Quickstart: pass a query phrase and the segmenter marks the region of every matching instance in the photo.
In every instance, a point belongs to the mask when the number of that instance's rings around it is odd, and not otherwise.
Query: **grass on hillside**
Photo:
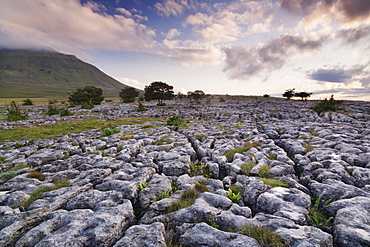
[[[158,121],[158,119],[144,118],[132,118],[128,119],[121,119],[111,122],[106,122],[102,120],[92,119],[76,120],[72,123],[67,122],[49,125],[33,127],[25,128],[16,128],[8,130],[0,130],[0,142],[9,141],[18,141],[24,138],[33,139],[37,138],[46,139],[73,133],[78,133],[92,129],[97,128],[103,129],[118,125],[126,125],[141,124],[152,121]]]

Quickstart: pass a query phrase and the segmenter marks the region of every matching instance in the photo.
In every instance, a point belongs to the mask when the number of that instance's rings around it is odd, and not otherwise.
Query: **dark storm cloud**
[[[226,55],[224,70],[231,79],[245,79],[263,72],[269,72],[281,68],[292,56],[310,52],[315,52],[320,49],[323,44],[326,40],[326,37],[319,37],[321,38],[307,36],[307,37],[286,34],[278,37],[263,45],[257,45],[250,47],[237,47],[225,48],[223,49]]]
[[[334,18],[340,17],[343,21],[348,22],[366,19],[370,16],[370,0],[280,0],[281,7],[291,13],[298,14],[308,15],[314,11],[318,8],[319,4],[327,14],[331,13],[335,13]],[[334,6],[336,11],[332,12]],[[337,11],[341,14],[337,16]]]
[[[348,75],[345,70],[341,69],[319,69],[319,70],[312,72],[309,76],[310,79],[318,81],[331,82],[337,82],[341,83],[348,82],[348,80],[352,78],[352,76]]]
[[[338,7],[339,9],[344,15],[347,21],[358,20],[364,19],[369,17],[370,13],[370,1],[368,0],[337,0]]]
[[[352,82],[357,81],[361,83],[363,87],[368,87],[370,83],[370,78],[369,73],[367,69],[370,64],[370,62],[364,65],[356,65],[351,67],[347,69],[343,68],[335,67],[327,69],[320,69],[313,71],[307,71],[308,78],[313,80],[325,82],[331,82],[348,84]]]
[[[281,7],[291,13],[301,13],[306,14],[314,10],[315,5],[320,1],[318,0],[281,0]]]

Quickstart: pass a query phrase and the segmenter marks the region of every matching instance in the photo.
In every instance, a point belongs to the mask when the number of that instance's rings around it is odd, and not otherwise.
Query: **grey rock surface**
[[[47,110],[47,105],[27,107],[31,119],[13,122],[0,121],[0,129],[49,125],[94,118],[110,125],[120,132],[103,137],[99,128],[42,139],[26,139],[0,143],[0,246],[164,246],[181,243],[182,246],[260,246],[259,240],[240,234],[239,229],[246,225],[263,227],[282,237],[288,246],[370,246],[370,200],[370,105],[366,102],[344,102],[347,112],[325,112],[319,115],[310,108],[316,101],[283,101],[272,99],[249,99],[228,95],[226,102],[219,102],[217,96],[207,96],[207,100],[194,104],[189,99],[168,101],[167,106],[156,107],[154,102],[145,102],[148,111],[136,113],[134,105],[115,102],[104,102],[90,110],[82,110],[77,107],[69,109],[76,114],[68,117],[48,116],[39,112]],[[188,123],[181,129],[166,125],[166,120],[170,114],[177,114]],[[122,118],[131,123],[115,125],[111,122]],[[61,189],[55,185],[62,181],[66,182]],[[319,217],[313,214],[314,209],[323,214]],[[41,172],[42,177],[30,174]]]

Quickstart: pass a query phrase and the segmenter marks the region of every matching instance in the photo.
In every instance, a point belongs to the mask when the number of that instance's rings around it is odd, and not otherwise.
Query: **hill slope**
[[[102,88],[105,96],[112,97],[117,97],[120,90],[127,86],[107,75],[94,66],[84,62],[72,55],[67,55],[55,52],[22,50],[0,50],[0,97],[67,97],[69,92],[75,91],[77,89],[89,85]]]

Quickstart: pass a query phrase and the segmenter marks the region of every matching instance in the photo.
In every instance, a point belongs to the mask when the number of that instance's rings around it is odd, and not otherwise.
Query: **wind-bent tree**
[[[145,92],[144,96],[146,101],[154,100],[158,100],[158,105],[159,105],[163,104],[163,100],[168,100],[173,98],[174,96],[173,86],[171,86],[163,82],[159,81],[154,81],[156,82],[152,82],[149,86],[145,86]]]
[[[201,90],[195,90],[194,92],[190,91],[187,92],[188,97],[191,98],[196,99],[194,100],[199,100],[205,96],[205,93]]]
[[[295,94],[294,89],[295,91],[294,87],[293,89],[289,89],[285,91],[282,95],[282,96],[287,98],[287,100],[290,100]]]
[[[132,87],[127,87],[123,89],[121,89],[121,93],[120,91],[119,96],[121,98],[123,103],[127,103],[134,102],[136,97],[140,96],[139,95],[139,91]]]
[[[297,97],[301,97],[302,101],[304,100],[308,100],[306,99],[312,95],[312,93],[302,92],[297,92],[299,93],[295,93],[294,96]]]
[[[104,99],[105,98],[101,95],[103,94],[103,89],[92,86],[85,86],[83,89],[79,88],[74,92],[69,95],[69,102],[77,105],[81,105],[85,103],[92,105],[99,105]]]

